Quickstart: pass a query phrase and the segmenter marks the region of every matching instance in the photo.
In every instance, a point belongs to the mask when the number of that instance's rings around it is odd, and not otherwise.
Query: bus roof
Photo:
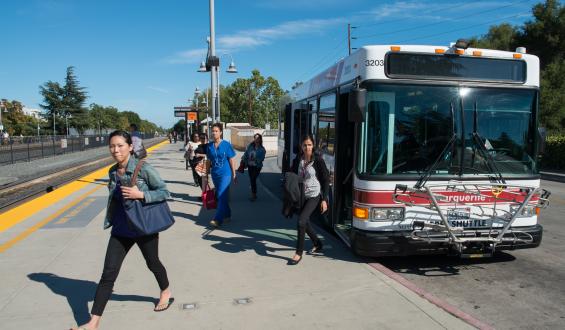
[[[458,49],[453,47],[418,45],[372,45],[362,47],[296,88],[289,93],[294,100],[302,100],[347,83],[357,78],[361,81],[370,80],[388,80],[393,81],[400,78],[404,80],[424,81],[432,79],[436,81],[447,81],[471,83],[495,83],[499,85],[515,85],[539,87],[539,60],[537,56],[528,54],[495,50],[474,48]],[[421,55],[438,59],[444,58],[457,59],[468,59],[481,66],[494,68],[502,64],[519,64],[519,68],[523,68],[523,79],[519,81],[489,81],[485,79],[466,79],[465,75],[460,75],[455,79],[448,77],[432,77],[423,75],[419,76],[413,75],[409,77],[394,77],[387,74],[387,60],[391,54],[402,54],[408,56],[412,53],[416,56]],[[504,67],[500,70],[517,70],[515,66],[509,68]]]

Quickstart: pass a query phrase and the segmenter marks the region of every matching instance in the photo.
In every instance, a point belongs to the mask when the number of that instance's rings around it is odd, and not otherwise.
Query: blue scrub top
[[[207,156],[211,163],[211,174],[214,176],[231,176],[231,168],[229,163],[229,159],[233,158],[236,154],[232,146],[229,142],[222,140],[216,150],[213,142],[209,142],[207,150]]]

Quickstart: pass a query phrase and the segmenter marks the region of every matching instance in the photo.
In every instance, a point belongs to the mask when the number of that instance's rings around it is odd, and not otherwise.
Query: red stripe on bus
[[[491,191],[483,190],[480,195],[462,192],[444,191],[434,193],[445,196],[448,199],[441,201],[437,200],[439,204],[450,204],[454,203],[469,204],[493,204],[495,201],[494,195]],[[393,191],[366,191],[354,189],[354,201],[363,204],[399,204],[393,201]],[[511,203],[521,203],[527,195],[527,193],[517,193],[501,192],[495,202],[504,204]],[[412,203],[418,205],[428,205],[430,202],[429,198],[426,198],[427,194],[411,194],[407,193],[397,197],[399,200]],[[530,202],[535,202],[540,198],[537,196],[533,196]]]

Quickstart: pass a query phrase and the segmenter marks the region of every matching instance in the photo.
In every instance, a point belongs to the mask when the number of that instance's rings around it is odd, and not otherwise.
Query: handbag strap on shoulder
[[[131,187],[135,186],[137,181],[137,177],[139,173],[141,168],[145,161],[143,160],[139,160],[136,166],[131,179]]]

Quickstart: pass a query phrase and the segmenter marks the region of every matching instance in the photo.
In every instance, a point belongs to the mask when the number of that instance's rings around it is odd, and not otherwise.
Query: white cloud
[[[330,19],[313,19],[285,22],[275,26],[266,28],[246,30],[240,31],[232,35],[223,35],[217,37],[217,53],[228,52],[235,52],[242,49],[255,47],[270,44],[279,39],[285,39],[297,37],[303,35],[319,34],[338,24],[343,24],[346,20],[342,18],[332,18]],[[206,57],[207,49],[193,49],[177,53],[164,60],[170,64],[178,64],[199,63]]]
[[[292,38],[303,35],[308,35],[322,33],[326,30],[338,24],[343,24],[346,20],[342,18],[333,18],[329,19],[311,19],[285,22],[272,27],[248,30],[243,30],[231,35],[222,36],[218,37],[218,42],[219,46],[227,49],[233,51],[245,48],[269,44],[279,39],[285,39]]]
[[[167,90],[163,88],[152,86],[147,86],[147,90],[148,89],[162,93],[167,94],[171,93]]]
[[[198,63],[205,59],[207,52],[207,48],[202,48],[200,49],[195,49],[179,52],[165,59],[166,62],[170,64],[183,64]]]

